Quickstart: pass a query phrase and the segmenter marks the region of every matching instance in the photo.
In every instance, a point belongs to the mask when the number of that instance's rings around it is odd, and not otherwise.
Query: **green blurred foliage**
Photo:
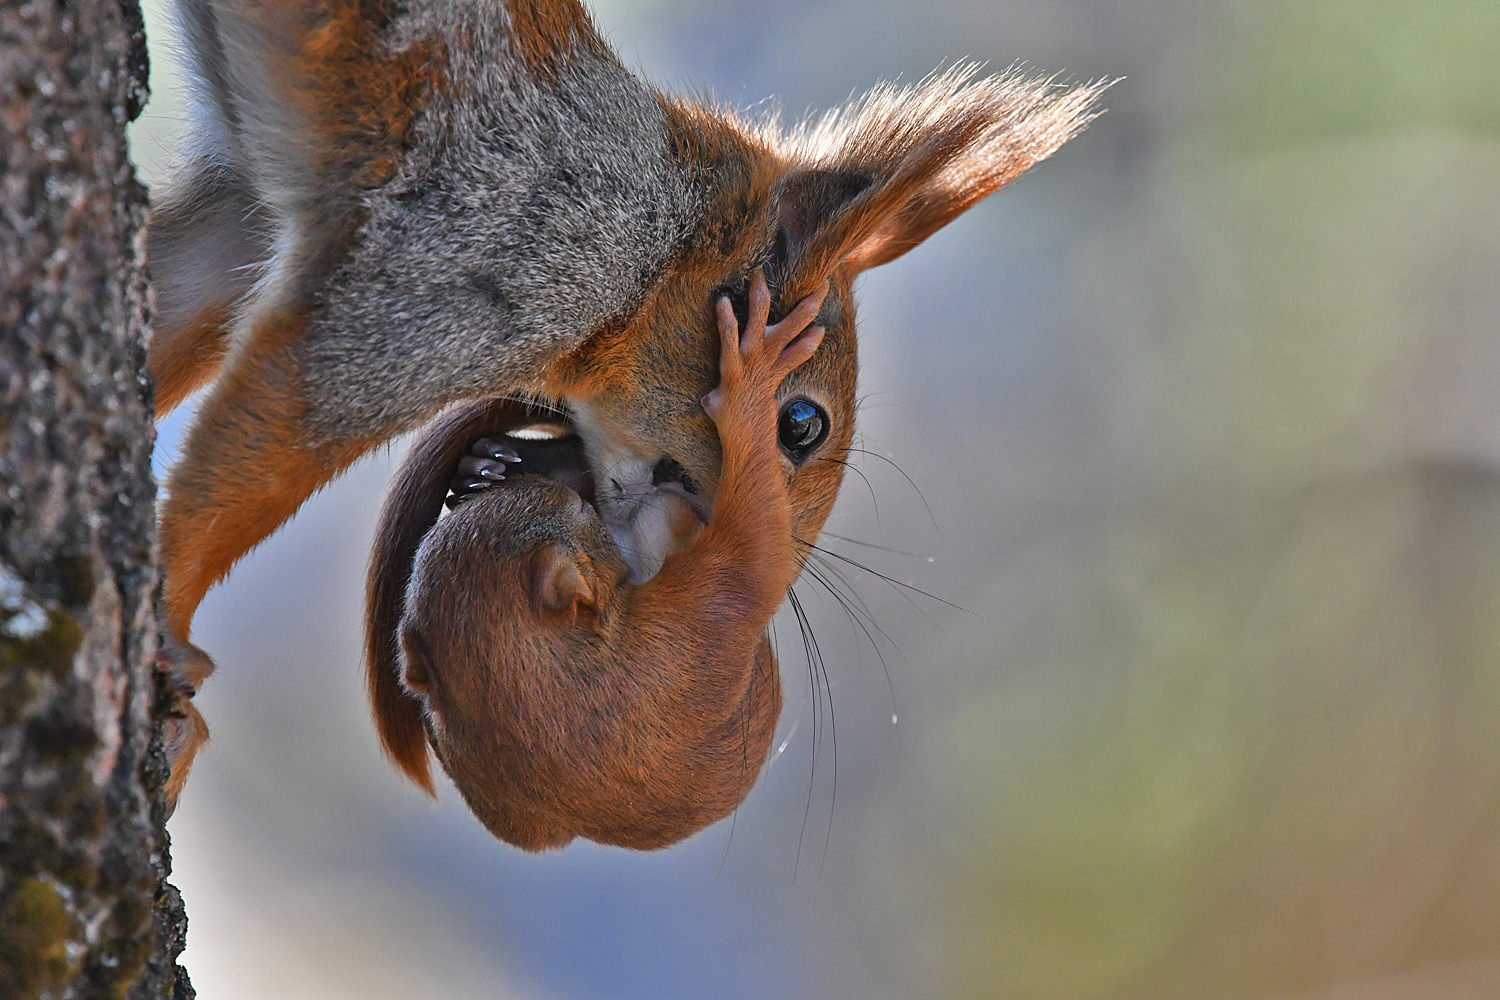
[[[978,605],[987,615],[944,655],[985,692],[953,710],[923,753],[924,809],[883,819],[924,842],[940,927],[926,931],[941,996],[1059,1000],[1264,997],[1329,987],[1500,951],[1500,512],[1500,475],[1409,432],[1413,378],[1449,332],[1447,302],[1500,275],[1500,6],[1488,0],[1444,3],[1235,3],[1218,9],[1217,34],[1178,80],[1182,112],[1141,203],[1076,262],[1073,280],[1092,286],[1101,325],[1129,344],[1113,404],[1120,422],[1143,429],[1127,479],[1136,498],[1048,543]]]
[[[1426,3],[1390,0],[1242,0],[1224,5],[1226,28],[1200,83],[1209,99],[1201,109],[1208,137],[1216,150],[1234,154],[1259,153],[1363,134],[1429,128],[1448,128],[1496,136],[1500,127],[1500,8],[1489,0],[1436,0]]]
[[[1488,894],[1500,888],[1500,857],[1465,858],[1467,848],[1495,842],[1500,816],[1485,815],[1500,765],[1500,478],[1487,471],[1418,465],[1271,497],[1209,516],[1215,497],[1189,498],[1198,516],[1170,510],[1117,534],[1112,550],[1078,559],[1029,618],[994,622],[966,637],[957,655],[998,673],[1014,655],[1062,649],[1063,657],[1026,664],[1026,682],[1007,685],[958,712],[924,763],[941,810],[958,812],[935,852],[946,901],[940,963],[953,996],[1058,998],[1131,997],[1255,997],[1493,949],[1500,938]]]

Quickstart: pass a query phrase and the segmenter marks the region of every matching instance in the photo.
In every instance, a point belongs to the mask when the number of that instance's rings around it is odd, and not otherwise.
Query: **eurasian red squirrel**
[[[720,439],[698,402],[717,382],[715,300],[727,290],[743,305],[750,271],[763,267],[777,317],[824,284],[830,287],[816,322],[827,332],[816,356],[793,374],[778,432],[795,468],[789,483],[791,540],[814,541],[836,497],[852,432],[856,359],[852,280],[863,271],[896,258],[1062,144],[1090,119],[1098,87],[1064,88],[1011,74],[985,79],[958,68],[906,89],[882,88],[844,110],[790,129],[656,91],[625,68],[574,0],[178,0],[194,106],[181,168],[155,205],[147,246],[157,291],[157,321],[149,351],[161,414],[212,380],[169,481],[161,519],[166,661],[182,696],[168,794],[174,802],[207,729],[189,699],[213,666],[189,641],[192,618],[206,591],[322,486],[371,449],[425,424],[451,403],[503,394],[564,404],[583,443],[602,520],[641,583],[681,544],[669,526],[688,516],[707,523],[720,485]],[[389,752],[421,784],[411,761],[422,745],[420,707],[392,677],[371,676],[375,712]]]
[[[395,574],[389,594],[400,600],[400,671],[405,687],[421,700],[427,741],[475,814],[500,839],[531,850],[561,846],[577,836],[638,849],[666,846],[729,814],[749,791],[769,750],[781,704],[780,682],[765,630],[800,569],[792,543],[788,482],[795,468],[777,444],[778,393],[786,376],[814,353],[823,332],[811,324],[822,296],[810,296],[776,327],[766,328],[770,294],[757,271],[743,332],[726,298],[720,308],[721,385],[704,400],[723,446],[722,472],[710,520],[646,582],[631,583],[631,571],[573,467],[512,437],[513,446],[481,437],[449,502],[455,510],[423,536],[414,557],[406,546],[385,547],[441,504],[454,464],[431,461],[482,426],[495,434],[500,411],[473,403],[438,423],[399,472],[381,524],[371,594],[387,572]],[[372,606],[372,633],[389,627],[390,607]]]

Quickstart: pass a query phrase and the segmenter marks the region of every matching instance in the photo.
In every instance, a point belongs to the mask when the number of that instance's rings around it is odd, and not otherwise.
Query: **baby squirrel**
[[[719,305],[720,384],[702,403],[718,430],[724,460],[709,524],[644,583],[630,583],[631,571],[595,507],[558,479],[506,473],[493,458],[462,460],[485,474],[456,484],[466,497],[423,538],[411,569],[399,626],[402,680],[421,699],[428,742],[475,814],[499,839],[532,850],[562,846],[577,836],[639,850],[666,846],[729,814],[748,793],[769,750],[781,705],[779,678],[765,630],[800,569],[792,544],[788,485],[794,466],[777,445],[778,392],[786,375],[813,355],[824,332],[811,324],[823,296],[809,296],[778,325],[766,329],[771,296],[757,271],[743,333],[727,298]],[[416,450],[416,468],[402,468],[394,496],[441,495],[445,470],[424,460],[444,443]],[[409,523],[405,510],[387,507],[382,526]],[[505,450],[485,439],[480,452]]]
[[[779,423],[792,465],[788,537],[764,540],[772,547],[815,540],[837,494],[853,424],[856,353],[852,284],[858,273],[896,258],[1066,141],[1090,119],[1098,87],[1065,88],[1011,74],[985,79],[958,68],[906,89],[884,88],[819,121],[788,129],[654,90],[624,67],[575,0],[177,0],[193,105],[181,167],[156,203],[147,241],[158,314],[149,352],[160,414],[211,381],[168,482],[161,518],[166,663],[181,697],[167,797],[174,802],[208,730],[189,699],[213,666],[189,641],[192,618],[206,592],[312,494],[363,455],[462,401],[508,394],[565,403],[585,447],[601,519],[640,584],[682,543],[674,527],[690,516],[707,523],[720,483],[720,440],[698,401],[717,381],[715,301],[726,290],[743,306],[750,271],[763,267],[775,318],[816,289],[829,286],[817,323],[827,332],[816,357],[796,371]],[[387,750],[420,784],[421,708],[392,675],[370,678]]]

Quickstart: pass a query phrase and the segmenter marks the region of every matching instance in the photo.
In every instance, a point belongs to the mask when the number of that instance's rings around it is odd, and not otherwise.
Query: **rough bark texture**
[[[147,96],[145,39],[137,0],[8,0],[0,6],[0,472],[0,809],[0,997],[192,997],[192,989],[176,964],[186,926],[179,896],[165,881],[169,865],[160,792],[165,763],[153,732],[156,570],[150,386],[144,369],[148,287],[142,267],[146,197],[128,159],[124,128]]]

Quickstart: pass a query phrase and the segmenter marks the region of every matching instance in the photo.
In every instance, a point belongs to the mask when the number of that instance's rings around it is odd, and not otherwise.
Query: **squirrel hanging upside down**
[[[799,567],[837,495],[853,427],[856,350],[852,283],[859,273],[896,258],[1062,144],[1088,122],[1099,87],[1064,88],[1011,74],[979,80],[971,68],[955,69],[908,89],[883,88],[820,121],[786,129],[656,91],[623,67],[574,0],[178,0],[194,105],[181,167],[155,206],[147,244],[158,303],[150,356],[160,414],[210,382],[169,483],[160,521],[166,629],[163,657],[180,695],[180,718],[169,735],[173,802],[208,731],[190,699],[213,665],[189,640],[192,619],[206,592],[313,493],[374,447],[422,426],[451,404],[505,394],[563,405],[585,449],[599,517],[640,585],[682,547],[684,518],[709,525],[722,482],[720,436],[698,402],[719,380],[715,302],[728,292],[744,322],[751,271],[763,268],[774,319],[826,285],[817,325],[826,331],[817,354],[792,375],[776,428],[789,473],[789,519],[761,541],[768,551],[790,546]],[[386,752],[416,783],[430,790],[422,703],[400,686],[393,633],[367,636],[373,710]]]

